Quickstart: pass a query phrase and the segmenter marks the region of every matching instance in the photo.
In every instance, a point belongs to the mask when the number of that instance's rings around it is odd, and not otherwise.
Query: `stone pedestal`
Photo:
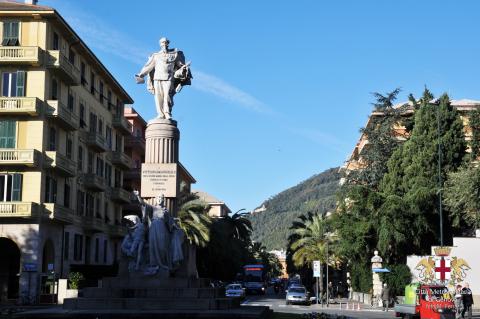
[[[371,259],[372,267],[372,282],[373,290],[372,297],[375,296],[380,296],[382,291],[383,285],[378,272],[374,272],[373,270],[382,268],[382,263],[383,259],[378,255],[378,251],[374,251],[374,255]]]
[[[177,122],[173,120],[161,119],[154,119],[148,122],[145,134],[146,140],[146,145],[145,164],[179,164],[179,147],[180,133],[177,127]],[[171,197],[165,196],[166,206],[170,213],[175,217],[177,212],[176,197]],[[149,204],[154,205],[154,198],[150,197],[144,198]],[[175,181],[177,190],[179,187],[179,179]]]

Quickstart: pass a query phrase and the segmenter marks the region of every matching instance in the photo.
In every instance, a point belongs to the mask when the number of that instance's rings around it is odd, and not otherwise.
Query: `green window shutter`
[[[0,120],[0,148],[15,148],[16,132],[16,122],[11,120]]]
[[[26,78],[26,72],[24,71],[17,71],[16,88],[16,96],[19,97],[23,97],[25,96]]]
[[[13,174],[12,191],[12,201],[21,201],[22,180],[22,174]]]

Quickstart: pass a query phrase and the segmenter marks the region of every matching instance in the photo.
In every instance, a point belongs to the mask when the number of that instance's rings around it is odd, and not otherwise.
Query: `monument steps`
[[[105,288],[134,289],[164,288],[172,289],[173,288],[201,288],[209,286],[209,281],[205,279],[179,278],[152,278],[134,274],[128,274],[128,276],[111,277],[103,278],[102,281],[102,287]]]
[[[73,310],[83,310],[87,309],[92,310],[112,309],[131,310],[135,309],[150,310],[169,310],[173,309],[178,310],[223,310],[237,308],[240,306],[240,301],[235,298],[188,298],[186,299],[164,298],[82,298],[72,298],[64,300],[64,309]]]
[[[219,298],[224,297],[224,290],[219,288],[144,288],[139,289],[127,288],[84,288],[82,291],[82,297],[87,298],[156,298],[160,299],[179,298]]]

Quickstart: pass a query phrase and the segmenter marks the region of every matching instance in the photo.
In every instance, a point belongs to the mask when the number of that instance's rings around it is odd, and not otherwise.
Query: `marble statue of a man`
[[[130,271],[138,271],[143,258],[143,250],[145,239],[145,227],[139,217],[135,215],[128,215],[123,218],[129,222],[128,233],[123,240],[121,246],[121,250],[125,255],[131,259],[128,267]]]
[[[152,54],[149,58],[147,62],[141,70],[135,77],[138,84],[145,82],[143,78],[148,75],[147,87],[148,91],[154,94],[156,107],[158,115],[157,118],[167,119],[171,119],[171,115],[173,104],[173,96],[181,90],[183,86],[190,85],[192,76],[189,67],[190,63],[185,63],[185,58],[183,52],[176,49],[169,49],[169,40],[166,38],[160,38],[160,51]]]

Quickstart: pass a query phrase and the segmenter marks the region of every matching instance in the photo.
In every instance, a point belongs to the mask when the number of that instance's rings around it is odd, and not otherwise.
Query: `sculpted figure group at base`
[[[142,221],[137,215],[130,215],[123,217],[130,222],[129,232],[122,242],[122,251],[126,256],[130,258],[129,267],[129,271],[138,271],[143,270],[145,274],[150,275],[156,274],[160,271],[168,273],[174,271],[179,265],[184,258],[182,249],[182,245],[184,240],[184,234],[177,224],[175,220],[170,214],[165,206],[165,200],[163,195],[156,198],[156,205],[150,205],[145,203],[138,193],[138,191],[134,191],[134,194],[137,198],[142,206]],[[144,248],[147,248],[148,254],[144,254]],[[146,226],[148,226],[148,233],[146,236]],[[144,259],[148,256],[148,260]]]
[[[157,118],[167,119],[171,119],[171,115],[173,104],[173,96],[181,90],[183,86],[191,84],[192,75],[189,68],[190,62],[186,63],[184,53],[176,49],[169,49],[169,40],[165,38],[161,38],[159,42],[161,47],[160,51],[152,54],[149,58],[147,62],[141,70],[135,77],[137,84],[145,83],[144,77],[148,75],[147,85],[147,89],[150,93],[154,94],[156,107],[158,115]]]

